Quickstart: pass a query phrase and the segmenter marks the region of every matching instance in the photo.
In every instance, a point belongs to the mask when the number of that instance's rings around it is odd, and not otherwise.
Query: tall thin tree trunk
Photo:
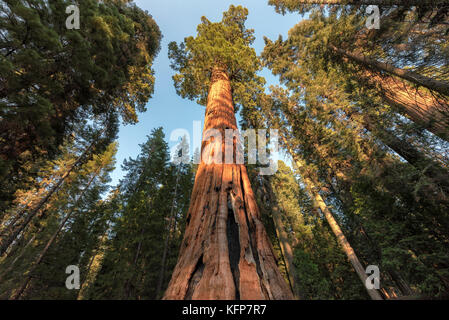
[[[100,243],[98,247],[95,251],[93,255],[92,260],[88,268],[87,273],[80,285],[80,289],[78,293],[77,300],[84,300],[91,284],[94,283],[99,271],[100,271],[105,254],[105,245],[108,240],[108,231],[100,238]]]
[[[36,261],[32,267],[29,271],[30,275],[26,277],[26,279],[22,285],[15,293],[12,297],[11,300],[15,300],[20,299],[20,298],[24,292],[30,282],[32,278],[32,274],[40,264],[51,246],[68,220],[73,212],[74,211],[70,211],[66,216],[52,236],[44,248],[39,255]]]
[[[281,215],[277,206],[272,208],[272,214],[277,236],[278,237],[282,253],[286,266],[288,276],[291,287],[293,292],[295,296],[299,298],[298,287],[297,274],[296,269],[294,265],[294,261],[293,252],[283,221]]]
[[[41,252],[36,260],[29,270],[29,274],[22,285],[14,294],[11,298],[11,300],[16,300],[20,299],[32,279],[33,273],[40,264],[50,248],[54,242],[72,214],[73,214],[74,210],[72,208],[60,224],[58,228],[54,233],[44,248]],[[97,170],[79,196],[75,203],[77,205],[83,197],[85,193],[89,188],[91,184],[95,179],[100,170]]]
[[[343,251],[346,255],[363,284],[372,300],[383,300],[381,294],[375,289],[368,289],[366,286],[367,275],[356,254],[332,214],[330,210],[317,190],[316,185],[306,168],[304,162],[293,150],[284,133],[284,129],[277,126],[279,130],[279,135],[282,141],[281,142],[290,154],[300,173],[305,184],[306,190],[309,194],[316,208],[319,208],[325,217]],[[267,110],[267,115],[270,121],[273,125],[277,124],[271,113]]]
[[[77,159],[67,170],[59,179],[55,184],[47,193],[31,210],[20,225],[16,226],[11,226],[11,230],[8,236],[4,238],[0,245],[0,257],[7,251],[10,246],[19,235],[23,231],[38,212],[59,189],[62,185],[65,180],[71,173],[76,167],[78,167],[88,153],[92,150],[96,142],[98,141],[94,140],[89,146]],[[16,214],[21,217],[25,212],[26,208]]]
[[[131,294],[131,287],[135,288],[134,284],[133,286],[134,279],[136,275],[138,266],[138,262],[140,255],[142,247],[143,239],[143,237],[145,233],[145,229],[143,228],[142,227],[139,238],[141,238],[140,239],[137,246],[136,253],[134,258],[132,267],[133,269],[132,273],[131,278],[127,279],[125,283],[124,288],[123,294],[126,299],[129,299]]]
[[[366,284],[367,276],[364,269],[351,245],[347,240],[344,234],[321,196],[316,189],[316,185],[304,170],[302,170],[303,166],[301,162],[297,158],[295,154],[289,151],[294,158],[294,160],[304,180],[306,189],[311,196],[315,206],[319,208],[322,213],[323,213],[337,240],[363,284],[372,300],[383,300],[383,299],[379,292],[375,289],[367,289]]]
[[[13,269],[15,264],[24,254],[27,248],[33,243],[36,238],[38,234],[42,229],[42,227],[40,227],[33,235],[23,248],[22,247],[20,252],[9,265],[5,270],[0,273],[0,283],[3,279],[3,277],[10,273]]]
[[[225,150],[224,138],[226,129],[237,129],[229,77],[222,69],[213,68],[207,104],[202,146],[202,158],[196,176],[186,223],[186,229],[177,264],[163,299],[293,299],[293,294],[278,269],[273,249],[261,220],[260,215],[244,164],[225,164],[212,162],[219,152]],[[207,139],[208,129],[217,129],[223,139],[213,138]],[[227,146],[234,148],[236,159],[238,152],[234,142]]]

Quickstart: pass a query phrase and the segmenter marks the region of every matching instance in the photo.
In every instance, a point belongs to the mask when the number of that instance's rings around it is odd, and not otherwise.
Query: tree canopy
[[[213,68],[219,68],[225,71],[231,80],[234,102],[243,106],[254,106],[254,96],[265,82],[257,73],[261,68],[261,64],[254,49],[250,46],[254,40],[254,30],[245,28],[245,23],[249,10],[240,6],[235,7],[231,5],[228,11],[224,12],[222,22],[211,22],[204,16],[197,28],[197,37],[186,37],[180,45],[172,41],[169,45],[169,56],[172,62],[172,67],[177,73],[173,78],[177,93],[182,97],[197,101],[200,105],[206,105]]]

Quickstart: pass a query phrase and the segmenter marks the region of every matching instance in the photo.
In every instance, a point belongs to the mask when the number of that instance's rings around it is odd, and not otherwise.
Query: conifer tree
[[[109,175],[114,167],[114,158],[116,151],[116,144],[112,143],[102,154],[97,154],[72,176],[72,181],[70,185],[65,185],[51,202],[46,214],[36,223],[31,226],[23,233],[22,237],[28,244],[24,246],[18,246],[7,258],[3,259],[2,264],[5,268],[2,276],[5,281],[3,289],[10,294],[9,299],[56,297],[61,298],[65,296],[73,298],[73,293],[65,289],[65,268],[70,265],[78,265],[83,272],[88,264],[88,259],[97,245],[99,236],[105,232],[109,217],[103,213],[101,205],[101,196],[108,189]]]
[[[129,159],[124,162],[123,168],[127,173],[120,183],[118,203],[112,225],[111,236],[105,245],[107,248],[96,276],[95,280],[89,287],[84,296],[90,299],[157,299],[167,283],[166,275],[173,269],[182,231],[182,220],[186,213],[189,200],[189,192],[192,187],[192,175],[189,164],[181,163],[176,166],[169,163],[170,157],[162,128],[153,130],[147,141],[141,145],[141,151],[136,159]]]
[[[17,238],[38,214],[42,215],[48,202],[51,200],[68,179],[69,182],[72,175],[76,176],[79,169],[86,163],[98,154],[102,152],[115,137],[117,129],[117,123],[113,118],[107,118],[108,123],[101,129],[96,128],[96,124],[82,128],[77,133],[81,136],[74,138],[77,134],[73,132],[71,138],[67,140],[65,148],[68,154],[63,154],[62,157],[48,163],[49,175],[40,181],[39,185],[33,189],[27,190],[25,195],[22,193],[17,193],[17,198],[20,202],[22,196],[26,196],[25,205],[19,204],[10,208],[13,213],[11,216],[7,215],[3,218],[2,242],[0,240],[0,256],[6,252]]]
[[[294,12],[298,11],[302,13],[309,10],[315,6],[320,5],[369,5],[392,6],[403,6],[407,7],[416,6],[422,7],[443,6],[446,4],[444,0],[269,0],[268,4],[274,6],[277,12],[284,14],[288,11],[290,12]]]
[[[313,180],[305,185],[315,185],[322,194],[327,192],[330,200],[338,204],[341,200],[345,223],[341,227],[360,258],[366,264],[378,264],[381,268],[384,281],[387,285],[382,290],[384,297],[423,294],[433,296],[445,296],[446,286],[444,278],[447,255],[441,250],[447,234],[445,219],[448,206],[434,201],[429,198],[432,193],[416,180],[416,173],[408,164],[399,162],[390,154],[380,151],[376,145],[366,137],[365,133],[336,113],[330,113],[326,104],[318,105],[306,103],[305,107],[291,99],[286,99],[281,90],[274,90],[273,94],[275,105],[271,119],[282,121],[282,128],[290,128],[291,132],[282,131],[289,136],[283,144],[291,146],[290,154],[307,160],[311,166],[310,170],[301,173],[302,178],[313,173]],[[389,237],[386,239],[383,228],[389,229]],[[418,266],[415,260],[419,255],[423,255]],[[425,247],[418,245],[422,240],[426,243]],[[439,262],[435,265],[430,264],[432,259]],[[410,268],[399,268],[404,263]],[[390,224],[384,224],[385,219],[389,219]],[[431,229],[435,236],[427,234]],[[416,278],[427,279],[416,282]],[[409,213],[413,211],[414,219]],[[417,248],[423,249],[419,254]],[[413,252],[412,256],[405,252]],[[414,224],[413,231],[409,229]],[[398,204],[397,199],[402,199]]]
[[[222,21],[218,23],[211,22],[204,17],[197,29],[198,33],[197,37],[188,37],[179,45],[171,43],[169,47],[174,69],[178,72],[174,77],[176,91],[183,97],[194,99],[206,106],[206,116],[203,134],[201,163],[196,174],[186,225],[186,229],[178,261],[163,299],[291,299],[293,295],[278,270],[273,250],[262,222],[245,166],[235,162],[240,155],[235,142],[227,144],[232,148],[233,164],[224,164],[225,134],[226,129],[238,130],[234,113],[234,102],[246,108],[253,106],[262,81],[255,73],[261,67],[254,50],[249,45],[254,41],[253,30],[247,29],[244,25],[248,12],[245,8],[232,6],[223,15]],[[221,139],[209,137],[214,130]]]
[[[0,28],[2,35],[0,42],[0,167],[1,186],[0,203],[11,203],[15,190],[29,187],[26,177],[33,180],[43,161],[54,159],[60,146],[78,123],[88,118],[100,117],[113,113],[120,115],[125,123],[136,123],[137,111],[145,111],[145,105],[153,92],[154,76],[151,68],[153,59],[158,52],[161,33],[153,18],[129,1],[113,1],[84,0],[77,4],[81,15],[81,24],[79,29],[66,28],[66,9],[73,2],[65,0],[46,1],[42,0],[9,0],[0,3]]]

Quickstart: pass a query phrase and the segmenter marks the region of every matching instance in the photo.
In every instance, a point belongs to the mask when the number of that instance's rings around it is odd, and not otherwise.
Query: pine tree
[[[52,199],[47,213],[39,222],[32,225],[23,233],[22,238],[28,243],[24,247],[18,246],[15,251],[1,262],[6,268],[2,276],[5,280],[5,287],[9,293],[11,299],[19,299],[24,297],[33,298],[56,297],[71,296],[71,291],[65,290],[65,268],[69,265],[78,265],[82,271],[86,267],[88,258],[97,244],[99,235],[104,234],[109,217],[100,210],[101,195],[108,189],[109,175],[114,167],[114,156],[116,152],[116,144],[112,143],[102,154],[96,155],[89,161],[72,177],[71,185],[65,185],[56,197]]]
[[[98,118],[113,113],[121,116],[125,123],[136,123],[137,111],[145,111],[145,105],[153,92],[154,76],[151,68],[153,59],[158,52],[161,35],[158,27],[150,15],[144,12],[129,1],[106,1],[88,0],[78,3],[83,25],[78,29],[67,29],[66,24],[66,8],[73,3],[65,0],[46,1],[42,0],[7,0],[0,5],[0,14],[6,18],[1,20],[0,27],[3,36],[0,42],[0,175],[2,183],[0,197],[1,203],[10,204],[17,189],[28,187],[24,178],[34,178],[42,162],[57,157],[59,147],[71,132],[73,127],[88,118]]]
[[[320,210],[325,217],[334,234],[357,274],[360,278],[363,284],[365,284],[367,277],[365,270],[362,266],[356,254],[340,228],[331,211],[323,199],[319,192],[319,187],[316,182],[316,178],[312,172],[312,170],[308,168],[306,162],[298,156],[293,147],[291,141],[282,126],[277,122],[269,109],[264,109],[266,118],[269,124],[280,130],[281,143],[284,145],[292,157],[305,184],[305,187],[311,198],[316,208]],[[374,289],[366,289],[373,300],[382,300],[382,297],[378,291]]]
[[[355,126],[335,113],[330,113],[326,105],[310,105],[302,106],[293,99],[286,99],[280,90],[275,90],[273,95],[276,102],[271,119],[281,119],[283,128],[291,128],[287,140],[284,144],[292,146],[290,154],[306,159],[312,167],[300,175],[303,177],[314,173],[314,179],[305,185],[316,185],[321,192],[329,193],[329,201],[343,204],[341,215],[345,217],[345,223],[341,228],[359,256],[359,260],[367,264],[376,264],[381,266],[383,281],[386,285],[382,290],[384,297],[415,294],[419,292],[433,296],[445,296],[446,285],[444,280],[446,255],[441,250],[447,234],[445,219],[447,205],[431,201],[429,190],[416,181],[416,173],[408,164],[395,161],[388,153],[381,152],[373,142],[368,140],[363,131],[357,131]],[[423,255],[418,266],[415,259],[421,254]],[[387,238],[382,228],[390,230]],[[430,260],[440,261],[432,267]],[[407,264],[410,268],[399,268],[403,263]],[[426,243],[425,247],[418,245],[422,240]],[[360,237],[359,230],[368,235]],[[421,253],[416,252],[418,247],[422,249]],[[427,234],[431,229],[434,236]],[[409,215],[412,211],[415,218]],[[411,256],[407,252],[415,252]],[[390,223],[384,223],[386,218]],[[417,282],[418,277],[423,280]],[[417,196],[422,193],[423,197]],[[401,253],[396,255],[392,252]]]
[[[81,135],[78,139],[71,139],[66,142],[68,154],[63,154],[63,156],[55,161],[51,161],[47,164],[48,168],[51,172],[44,180],[41,180],[39,186],[26,192],[27,199],[25,206],[19,205],[10,209],[10,211],[15,211],[13,215],[5,217],[2,224],[7,225],[2,232],[3,237],[0,248],[0,256],[4,254],[18,237],[35,217],[40,213],[42,215],[45,207],[50,200],[59,190],[68,179],[70,181],[71,175],[77,175],[77,171],[87,162],[93,158],[96,154],[101,153],[110,141],[114,139],[118,124],[111,119],[107,119],[111,121],[100,131],[89,132],[91,128],[82,128]],[[17,197],[19,200],[22,195],[18,193]],[[84,140],[82,136],[85,136]]]
[[[112,223],[111,238],[105,243],[106,248],[101,265],[98,269],[95,281],[90,285],[84,296],[91,299],[155,299],[160,298],[160,292],[167,284],[166,276],[174,267],[173,261],[176,257],[183,225],[179,222],[184,218],[187,209],[189,198],[189,193],[192,188],[192,176],[190,164],[180,163],[176,165],[168,163],[170,157],[162,128],[153,130],[147,141],[141,145],[141,151],[137,159],[127,159],[122,166],[127,173],[120,183],[119,188],[120,195],[117,201],[116,216]]]

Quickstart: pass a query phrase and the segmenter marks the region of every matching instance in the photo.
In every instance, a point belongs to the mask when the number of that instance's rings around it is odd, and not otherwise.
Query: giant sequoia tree
[[[293,299],[291,291],[278,270],[273,250],[261,219],[245,166],[238,163],[224,164],[225,144],[225,129],[237,130],[234,106],[234,102],[239,103],[246,109],[254,104],[253,99],[262,82],[255,74],[260,66],[254,50],[250,46],[254,39],[253,31],[245,28],[244,24],[248,13],[245,8],[232,6],[224,14],[221,22],[213,23],[203,17],[198,29],[198,37],[189,37],[179,46],[175,43],[170,43],[170,57],[173,62],[173,68],[178,72],[174,77],[176,89],[181,96],[193,99],[197,98],[199,102],[206,105],[206,115],[203,134],[202,157],[196,176],[186,223],[186,229],[180,252],[179,258],[164,298],[170,299]],[[240,156],[235,138],[226,148],[231,148],[235,160]],[[219,133],[222,139],[211,136],[214,131]]]

